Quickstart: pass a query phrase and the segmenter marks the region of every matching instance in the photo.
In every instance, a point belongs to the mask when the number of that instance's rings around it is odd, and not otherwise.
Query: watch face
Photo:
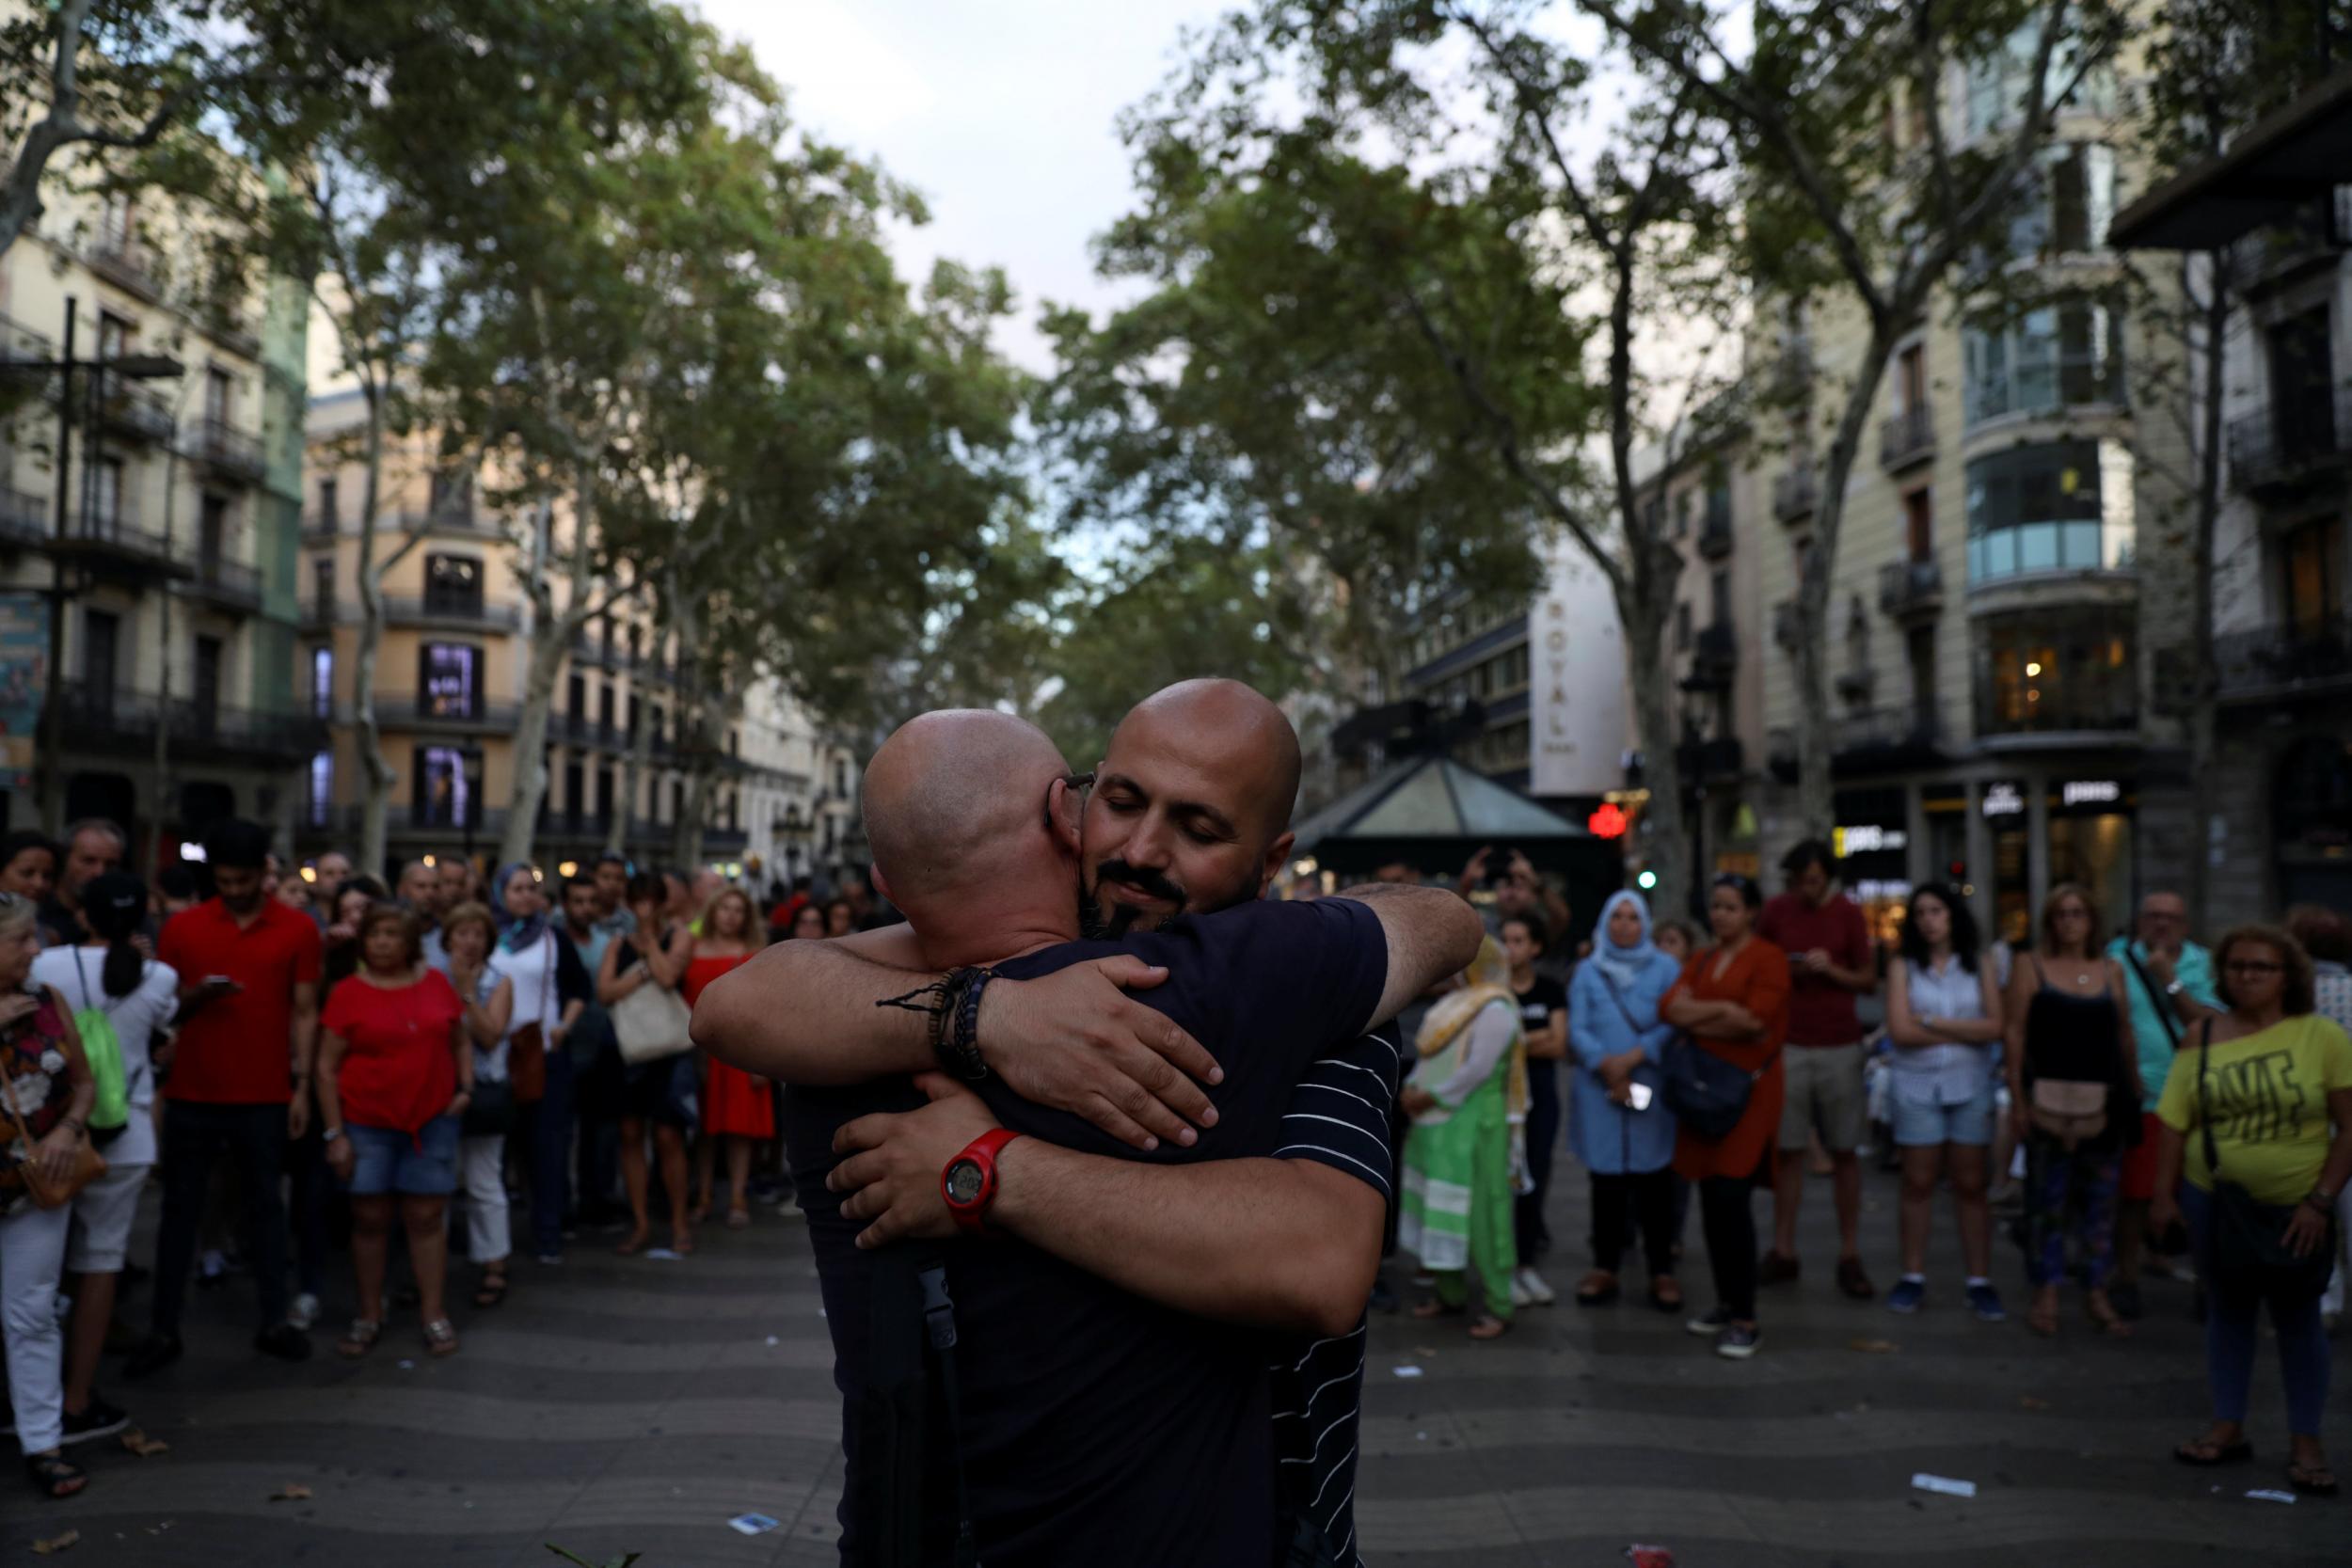
[[[971,1204],[979,1197],[984,1182],[984,1172],[977,1161],[960,1160],[950,1166],[946,1180],[947,1194],[951,1202],[958,1204]]]

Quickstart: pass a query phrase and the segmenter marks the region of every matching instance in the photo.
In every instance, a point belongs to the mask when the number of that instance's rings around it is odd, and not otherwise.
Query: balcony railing
[[[2352,391],[2331,401],[2323,397],[2301,403],[2279,405],[2232,420],[2226,436],[2233,488],[2258,498],[2288,495],[2328,474],[2342,469],[2352,451]]]
[[[0,544],[17,547],[43,545],[49,541],[54,531],[53,510],[48,499],[10,488],[0,488]]]
[[[2082,406],[2122,406],[2126,400],[2122,358],[2115,353],[2050,355],[1979,379],[1968,386],[1964,402],[1964,422],[1969,425],[2008,415],[2045,412]]]
[[[2214,664],[2218,692],[2225,698],[2243,699],[2260,697],[2272,700],[2317,691],[2341,692],[2352,680],[2352,615],[2338,614],[2334,619],[2301,625],[2271,626],[2214,639]]]
[[[261,575],[256,567],[214,557],[199,556],[186,590],[190,594],[227,607],[251,611],[259,610],[262,593]]]
[[[502,835],[509,812],[505,807],[485,808],[478,799],[469,801],[462,815],[450,805],[416,801],[405,807],[391,807],[390,817],[410,831],[449,834],[453,843],[465,834],[486,839]]]
[[[56,356],[54,341],[46,335],[36,331],[4,316],[0,316],[0,365],[30,361],[39,362],[54,360]]]
[[[497,518],[478,513],[469,501],[453,503],[439,512],[398,511],[379,514],[376,530],[379,540],[396,537],[404,532],[425,531],[497,537],[501,531]],[[302,525],[305,540],[310,543],[341,536],[356,536],[359,530],[357,515],[322,515],[314,511],[306,515]]]
[[[1737,667],[1738,646],[1735,629],[1729,621],[1724,620],[1711,623],[1698,629],[1693,644],[1690,685],[1695,688],[1713,688],[1727,684]]]
[[[250,483],[258,482],[266,473],[266,460],[261,438],[220,419],[207,418],[198,422],[189,433],[187,451],[213,469],[216,475]]]
[[[1895,753],[1905,755],[1939,750],[1947,738],[1947,729],[1940,709],[1933,704],[1899,704],[1837,714],[1832,722],[1833,759],[1842,766],[1854,766]]]
[[[1819,480],[1816,468],[1808,462],[1784,471],[1773,480],[1772,504],[1775,518],[1786,526],[1811,515],[1817,509],[1819,501]]]
[[[161,724],[168,718],[170,741],[177,748],[229,756],[263,756],[283,761],[309,755],[326,743],[326,723],[303,713],[265,711],[230,706],[202,697],[176,696],[167,701],[158,694],[77,682],[66,682],[61,689],[67,743],[100,751],[151,751]]]
[[[1891,470],[1903,468],[1931,456],[1936,447],[1931,407],[1923,403],[1886,420],[1882,426],[1881,460],[1883,467]]]
[[[438,598],[432,595],[386,595],[385,610],[388,624],[400,625],[429,623],[459,625],[494,630],[515,631],[520,628],[520,607],[513,604],[495,604],[477,599]]]
[[[157,393],[114,372],[105,372],[100,385],[99,406],[101,420],[113,431],[139,441],[153,443],[169,441],[175,433],[175,421],[171,406]]]
[[[167,571],[186,570],[183,564],[176,562],[165,537],[138,526],[136,510],[123,498],[119,498],[110,513],[85,513],[69,520],[67,547],[106,564],[133,565]]]
[[[247,359],[257,360],[261,357],[262,344],[254,324],[241,309],[218,305],[206,312],[202,320],[203,329],[224,347]]]
[[[2260,228],[2231,243],[2225,249],[2224,267],[2230,285],[2240,293],[2263,292],[2265,286],[2335,256],[2352,245],[2352,184],[2338,184],[2327,195],[2303,202],[2286,221]]]
[[[120,286],[152,302],[158,292],[145,248],[131,224],[116,217],[103,221],[88,249],[87,260],[93,270]]]
[[[1881,567],[1879,603],[1883,613],[1899,619],[1934,614],[1942,610],[1943,593],[1939,562],[1932,559],[1892,562]]]

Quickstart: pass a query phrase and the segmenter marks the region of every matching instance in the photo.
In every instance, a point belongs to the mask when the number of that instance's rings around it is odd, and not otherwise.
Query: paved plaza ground
[[[1368,1561],[1376,1566],[1612,1564],[1633,1541],[1671,1545],[1682,1565],[1893,1564],[2342,1564],[2352,1560],[2352,1499],[2278,1505],[2243,1495],[2280,1482],[2285,1449],[2274,1357],[2265,1344],[2252,1424],[2259,1463],[2210,1474],[2171,1463],[2169,1446],[2197,1431],[2203,1407],[2200,1351],[2185,1285],[2151,1285],[2152,1318],[2132,1344],[2095,1338],[2073,1299],[2058,1343],[1971,1320],[1957,1308],[1958,1263],[1945,1237],[1929,1311],[1907,1320],[1836,1295],[1827,1183],[1808,1191],[1806,1280],[1766,1293],[1764,1354],[1744,1366],[1724,1362],[1637,1298],[1607,1310],[1534,1309],[1503,1341],[1484,1346],[1399,1315],[1374,1320],[1358,1512]],[[702,1253],[678,1263],[612,1257],[609,1238],[582,1237],[561,1269],[520,1263],[514,1295],[495,1313],[457,1312],[463,1353],[433,1362],[406,1321],[359,1365],[330,1354],[289,1368],[249,1353],[246,1282],[193,1294],[187,1359],[144,1385],[103,1384],[169,1452],[139,1460],[107,1441],[81,1449],[94,1481],[82,1499],[46,1506],[13,1489],[0,1511],[0,1559],[26,1562],[35,1538],[79,1529],[68,1564],[503,1568],[553,1563],[549,1542],[595,1562],[635,1550],[643,1566],[828,1564],[840,1477],[829,1351],[803,1227],[765,1211],[750,1232],[708,1231]],[[1556,1285],[1581,1273],[1584,1183],[1571,1169],[1553,1196]],[[1892,1282],[1894,1179],[1871,1176],[1866,1249],[1882,1286]],[[1915,1492],[1918,1471],[1975,1481],[1973,1501]],[[2332,1402],[2338,1460],[2352,1458],[2345,1373]],[[2002,1248],[1996,1273],[2014,1310],[2025,1293],[2013,1249]],[[772,1534],[744,1538],[726,1520],[754,1510],[783,1521]],[[1697,1300],[1708,1293],[1694,1218],[1687,1278]],[[329,1323],[348,1315],[350,1286],[339,1273]]]

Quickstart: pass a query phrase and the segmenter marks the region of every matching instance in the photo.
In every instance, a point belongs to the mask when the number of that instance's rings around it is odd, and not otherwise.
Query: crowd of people
[[[820,936],[886,920],[863,883],[848,881],[830,901],[778,885],[768,911],[717,875],[638,869],[615,854],[555,882],[527,863],[484,874],[461,854],[417,860],[388,888],[334,850],[299,868],[280,861],[261,825],[225,820],[204,835],[204,857],[146,881],[122,870],[128,838],[115,823],[89,818],[55,840],[29,831],[0,839],[0,1053],[8,1119],[0,1124],[0,1273],[11,1428],[41,1496],[72,1497],[89,1481],[68,1449],[126,1429],[131,1418],[99,1391],[102,1357],[118,1353],[124,1381],[149,1377],[181,1357],[186,1291],[243,1273],[252,1279],[256,1351],[290,1362],[310,1356],[336,1250],[347,1251],[355,1315],[334,1342],[340,1355],[365,1357],[389,1330],[392,1309],[413,1307],[421,1349],[441,1357],[460,1348],[453,1296],[485,1313],[507,1299],[518,1245],[546,1266],[561,1264],[567,1241],[600,1228],[620,1232],[617,1252],[673,1259],[691,1254],[723,1167],[725,1224],[750,1225],[755,1202],[789,1199],[776,1132],[775,1085],[694,1053],[685,1020],[699,989],[774,938]],[[128,1258],[138,1197],[151,1177],[162,1190],[151,1268]],[[624,997],[645,988],[671,999],[667,1028],[631,1031]],[[144,1281],[151,1292],[143,1334],[118,1319],[119,1288]],[[668,1222],[663,1247],[651,1246],[656,1167]]]
[[[1708,895],[1708,942],[1653,918],[1638,893],[1612,895],[1587,942],[1548,942],[1533,871],[1521,860],[1497,891],[1489,919],[1501,941],[1420,1026],[1421,1061],[1405,1089],[1406,1243],[1433,1291],[1416,1316],[1463,1311],[1466,1264],[1485,1281],[1472,1338],[1504,1334],[1516,1310],[1555,1299],[1534,1266],[1545,1240],[1509,1223],[1513,1207],[1540,1209],[1549,1162],[1534,1158],[1541,1099],[1527,1090],[1565,1014],[1569,1150],[1589,1173],[1592,1269],[1573,1290],[1580,1307],[1618,1301],[1623,1259],[1640,1235],[1652,1307],[1677,1314],[1684,1299],[1675,1274],[1691,1191],[1696,1192],[1715,1301],[1687,1323],[1727,1359],[1752,1357],[1761,1345],[1758,1291],[1800,1281],[1796,1222],[1810,1168],[1831,1176],[1840,1245],[1835,1283],[1855,1301],[1879,1295],[1860,1249],[1861,1151],[1873,1135],[1889,1144],[1900,1180],[1898,1274],[1883,1306],[1908,1315],[1929,1305],[1928,1255],[1938,1187],[1951,1192],[1965,1310],[1993,1324],[2009,1316],[1993,1276],[1994,1183],[2008,1174],[2035,1335],[2060,1335],[2062,1287],[2078,1280],[2090,1329],[2122,1339],[2148,1309],[2139,1283],[2150,1268],[2193,1279],[2206,1331],[2214,1423],[2176,1456],[2193,1465],[2248,1458],[2244,1423],[2259,1310],[2268,1305],[2288,1392],[2292,1486],[2317,1495],[2336,1490],[2318,1435],[2331,1336],[2342,1320],[2352,1215],[2352,947],[2343,917],[2312,904],[2199,945],[2177,894],[2149,894],[2130,931],[2108,938],[2094,896],[2072,882],[2051,889],[2026,941],[1985,943],[1961,889],[1934,882],[1913,889],[1892,951],[1878,953],[1825,843],[1804,841],[1782,861],[1788,890],[1770,900],[1743,875],[1718,876]],[[1772,1191],[1772,1234],[1759,1254],[1752,1191]],[[1883,993],[1880,1021],[1866,1031],[1860,998]],[[1574,965],[1565,996],[1544,969]],[[1461,878],[1465,891],[1483,880],[1483,856]]]
[[[1082,1164],[998,1220],[1073,1263],[1181,1311],[1314,1328],[1274,1387],[1313,1420],[1361,1369],[1310,1382],[1394,1292],[1331,1249],[1385,1212],[1426,1293],[1411,1311],[1492,1341],[1558,1294],[1545,1277],[1547,1198],[1559,1144],[1586,1173],[1590,1266],[1567,1292],[1578,1307],[1605,1310],[1634,1293],[1734,1362],[1761,1353],[1768,1292],[1802,1285],[1797,1220],[1814,1170],[1831,1178],[1842,1296],[1881,1300],[1859,1229],[1865,1146],[1892,1145],[1901,1196],[1888,1310],[1928,1310],[1938,1189],[1950,1192],[1963,1309],[1989,1325],[2009,1317],[1994,1275],[1996,1214],[2012,1207],[2033,1334],[2059,1336],[2069,1283],[2093,1333],[2128,1338],[2156,1272],[2196,1281],[2213,1420],[2174,1457],[2197,1466],[2249,1459],[2248,1398],[2266,1308],[2287,1393],[2291,1486],[2315,1496],[2337,1490],[2319,1437],[2352,1220],[2352,947],[2342,917],[2311,905],[2199,944],[2179,896],[2153,892],[2112,939],[2087,889],[2053,887],[2022,941],[1985,942],[1960,888],[1917,886],[1886,952],[1872,942],[1826,844],[1796,845],[1776,897],[1735,873],[1708,886],[1703,929],[1617,891],[1580,939],[1561,894],[1520,857],[1464,872],[1488,932],[1465,968],[1413,974],[1435,948],[1398,936],[1398,911],[1277,929],[1314,963],[1269,958],[1240,925],[1183,940],[1175,915],[1238,919],[1288,848],[1279,833],[1207,894],[1175,850],[1147,858],[1148,792],[1125,773],[1054,777],[1042,822],[1055,854],[1079,855],[1079,830],[1128,842],[1088,851],[1079,910],[991,911],[946,861],[920,861],[903,935],[843,943],[816,991],[806,963],[733,976],[769,943],[852,936],[888,922],[863,883],[829,900],[781,888],[767,911],[723,879],[603,861],[556,881],[520,863],[485,878],[460,856],[408,863],[389,889],[335,854],[285,867],[258,824],[225,821],[206,835],[204,862],[147,882],[122,872],[124,835],[104,821],[0,841],[0,1041],[10,1158],[0,1191],[0,1283],[13,1427],[36,1490],[61,1498],[88,1484],[68,1449],[130,1421],[99,1389],[109,1351],[134,1382],[178,1360],[188,1284],[250,1274],[259,1354],[305,1359],[342,1249],[357,1309],[334,1349],[364,1358],[407,1307],[427,1354],[456,1354],[459,1321],[507,1300],[518,1247],[548,1267],[587,1229],[610,1225],[619,1255],[684,1259],[714,1212],[738,1228],[795,1186],[817,1233],[830,1307],[850,1253],[909,1233],[906,1209],[958,1202],[947,1154],[1034,1097]],[[988,978],[1045,989],[1065,959],[981,961],[1030,919],[1055,942],[1126,940],[1160,968],[1106,974],[1149,989],[1181,1026],[1146,1094],[1117,1078],[998,1069],[868,1099],[821,1086],[995,1056],[1013,1039],[1128,1038],[1048,1026],[1036,1007],[978,1011]],[[1340,1186],[1135,1187],[1120,1222],[1047,1233],[1123,1187],[1133,1151],[1184,1148],[1222,1112],[1229,1135],[1341,1173]],[[1029,1356],[966,1367],[977,1406],[1122,1333],[1093,1296],[1058,1318],[1013,1274],[1000,1302],[964,1282],[978,1343],[1018,1335]],[[1233,1036],[1235,996],[1291,1050],[1255,1063]],[[917,777],[900,790],[906,821],[939,823],[954,791]],[[151,1271],[128,1257],[140,1192],[161,1185]],[[1206,1194],[1236,1207],[1166,1237],[1142,1229]],[[1693,1196],[1710,1291],[1692,1300],[1681,1265]],[[144,1278],[151,1292],[144,1335],[119,1322],[119,1291]],[[1193,1386],[1222,1347],[1195,1368],[1165,1345],[1153,1375]],[[1264,1227],[1246,1280],[1213,1262]],[[1344,1502],[1314,1523],[1353,1542]],[[1388,942],[1387,995],[1363,949]],[[876,852],[909,854],[884,819]],[[894,1138],[928,1151],[892,1166]]]

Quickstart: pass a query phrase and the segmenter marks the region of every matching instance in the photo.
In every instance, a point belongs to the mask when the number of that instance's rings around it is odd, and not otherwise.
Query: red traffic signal
[[[1596,836],[1604,839],[1613,839],[1624,836],[1629,826],[1629,820],[1623,809],[1614,802],[1605,801],[1589,814],[1586,826]]]

